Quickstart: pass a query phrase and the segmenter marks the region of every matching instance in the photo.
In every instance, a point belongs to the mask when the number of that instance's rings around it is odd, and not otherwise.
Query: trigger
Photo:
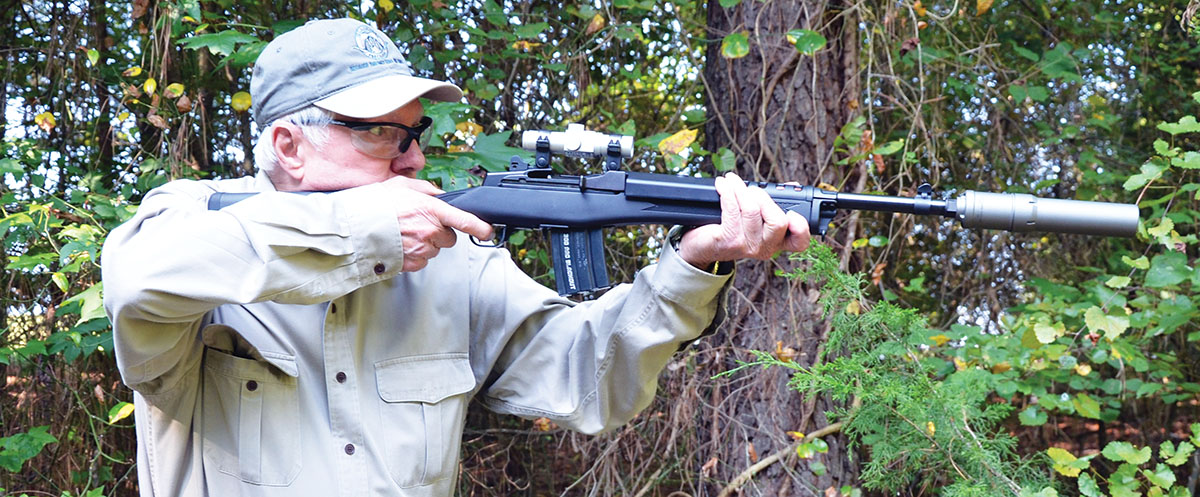
[[[501,248],[506,245],[509,237],[508,227],[503,225],[493,225],[494,235],[490,243],[484,243],[472,235],[470,235],[470,240],[477,246],[488,248]]]

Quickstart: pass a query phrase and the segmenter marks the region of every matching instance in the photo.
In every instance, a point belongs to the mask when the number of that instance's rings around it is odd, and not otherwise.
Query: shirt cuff
[[[391,204],[390,193],[381,184],[372,184],[329,194],[338,206],[340,211],[345,213],[342,221],[349,232],[351,241],[355,251],[353,264],[363,286],[394,277],[399,273],[403,265],[403,240],[396,213]]]
[[[732,278],[733,272],[731,268],[732,264],[722,263],[717,264],[717,274],[697,268],[680,257],[671,242],[664,245],[658,264],[654,268],[655,274],[652,280],[655,291],[673,301],[694,306],[710,305],[717,297]],[[673,229],[667,240],[676,233]]]

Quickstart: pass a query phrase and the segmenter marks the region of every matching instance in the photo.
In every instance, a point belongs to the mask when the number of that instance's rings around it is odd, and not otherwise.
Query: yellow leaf
[[[469,145],[463,144],[459,144],[455,145],[452,145],[448,147],[447,151],[451,153],[458,153],[469,152],[473,149]]]
[[[787,431],[786,434],[790,437],[795,440],[802,440],[805,438],[805,434],[801,432],[795,431]]]
[[[935,424],[931,421],[928,421],[926,427],[927,431],[931,436],[935,434],[936,430]]]
[[[180,83],[172,83],[166,87],[164,91],[163,96],[167,98],[176,98],[182,95],[185,89],[184,85]]]
[[[1087,376],[1093,370],[1089,364],[1078,364],[1074,369],[1076,373],[1082,376]]]
[[[252,103],[251,95],[247,92],[243,91],[239,91],[232,96],[231,101],[231,107],[239,113],[244,112],[250,108]]]
[[[534,428],[540,431],[546,432],[554,429],[555,425],[547,417],[541,417],[534,420]]]
[[[1072,467],[1069,464],[1077,460],[1077,457],[1072,454],[1067,450],[1055,447],[1052,447],[1046,450],[1053,462],[1053,468],[1060,473],[1069,477],[1077,477],[1081,472],[1082,468]]]
[[[1003,361],[991,367],[991,373],[998,374],[1011,370],[1011,365],[1008,361]]]
[[[994,0],[977,0],[977,15],[982,15],[988,11],[992,6]]]
[[[956,370],[961,371],[965,370],[967,366],[965,362],[960,359],[956,357],[956,358],[953,359],[953,363],[955,364]]]
[[[658,146],[659,151],[665,155],[671,155],[678,154],[692,144],[697,137],[698,131],[693,129],[685,129],[674,134],[660,142]]]
[[[390,0],[378,0],[377,5],[383,12],[388,13],[394,9],[394,3]]]
[[[157,81],[153,78],[148,78],[143,85],[143,89],[146,94],[154,94],[157,88]]]
[[[126,418],[134,412],[135,407],[133,403],[121,403],[119,408],[115,413],[111,413],[108,420],[109,424],[112,424],[125,418]]]
[[[935,342],[937,346],[942,346],[950,340],[947,336],[940,334],[929,338]]]
[[[126,70],[122,72],[122,75],[126,77],[135,77],[139,76],[142,72],[142,67],[137,66],[126,69]]]
[[[923,7],[921,0],[917,0],[913,6],[914,12],[920,17],[924,17],[927,13],[927,9]]]
[[[828,183],[823,182],[819,182],[817,186],[818,189],[829,191],[837,191],[837,187],[834,186]]]
[[[606,24],[606,18],[600,14],[596,14],[591,20],[588,25],[586,29],[586,35],[591,35],[603,28]]]
[[[846,314],[857,316],[861,314],[861,304],[856,300],[852,300],[846,307]]]
[[[527,40],[520,40],[512,44],[512,49],[528,52],[532,51],[533,49],[542,45],[541,43],[535,42],[531,42]]]
[[[35,116],[35,124],[44,131],[47,132],[51,131],[56,125],[56,120],[50,112],[44,112]]]
[[[469,135],[477,135],[483,131],[483,127],[471,121],[466,121],[455,124],[457,130]]]
[[[122,121],[126,120],[130,116],[130,112],[122,112],[118,115],[117,119],[118,121]]]

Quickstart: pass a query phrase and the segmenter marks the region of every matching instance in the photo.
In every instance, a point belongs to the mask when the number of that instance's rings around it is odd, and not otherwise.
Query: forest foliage
[[[401,45],[419,75],[453,81],[467,92],[463,102],[431,104],[426,176],[449,190],[477,183],[480,171],[504,168],[522,129],[560,129],[570,122],[638,137],[632,169],[707,176],[735,169],[749,160],[728,149],[706,149],[703,124],[715,118],[701,73],[707,47],[718,46],[720,57],[739,58],[767,43],[791,43],[802,57],[821,57],[833,17],[852,16],[860,43],[856,69],[865,83],[824,168],[865,168],[862,192],[909,195],[924,181],[947,193],[967,189],[1138,203],[1143,221],[1134,240],[963,231],[950,224],[904,216],[838,217],[833,232],[857,222],[846,261],[814,247],[793,277],[812,280],[832,329],[822,357],[801,365],[785,349],[745,353],[736,359],[787,368],[800,396],[828,395],[843,402],[823,437],[847,437],[860,474],[842,487],[810,490],[815,495],[1195,495],[1200,477],[1200,270],[1196,227],[1200,216],[1200,39],[1197,1],[1013,0],[796,3],[796,8],[822,12],[818,24],[781,33],[707,30],[706,9],[729,9],[746,0],[692,1],[626,0],[587,3],[413,0],[357,3],[200,0],[114,2],[60,0],[19,2],[0,12],[4,78],[0,99],[4,146],[0,159],[0,231],[6,249],[0,359],[5,371],[0,404],[0,494],[129,495],[136,489],[131,392],[121,384],[112,356],[111,326],[104,314],[98,262],[106,233],[132,216],[145,192],[174,178],[234,177],[254,173],[248,152],[256,133],[249,114],[249,66],[269,40],[311,18],[352,16],[377,25]],[[543,423],[473,418],[466,442],[529,451],[499,464],[474,457],[464,461],[461,494],[491,495],[571,492],[597,477],[590,462],[610,450],[580,443]],[[655,446],[654,420],[640,420],[628,451],[654,462],[647,478],[603,487],[605,493],[717,495],[751,461],[726,461],[721,473],[685,457],[682,448]],[[655,229],[626,229],[609,235],[613,279],[627,280],[656,253]],[[546,250],[531,236],[513,239],[514,257],[537,279],[552,284]],[[797,433],[791,463],[825,468],[822,438]],[[756,374],[757,368],[741,368],[726,376]]]

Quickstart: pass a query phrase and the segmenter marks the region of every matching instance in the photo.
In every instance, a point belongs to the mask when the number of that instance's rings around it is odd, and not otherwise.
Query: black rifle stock
[[[497,247],[516,229],[541,229],[549,232],[558,293],[592,298],[609,286],[603,252],[603,227],[654,224],[697,226],[721,222],[721,208],[713,179],[620,171],[621,158],[632,156],[632,137],[588,132],[579,125],[571,125],[566,132],[528,131],[523,136],[523,147],[536,151],[534,165],[514,156],[508,171],[487,173],[481,186],[441,194],[439,198],[496,226]],[[859,210],[934,215],[957,219],[965,227],[1025,232],[1030,231],[1130,237],[1136,233],[1139,213],[1137,205],[1042,198],[1030,195],[967,191],[955,199],[934,199],[930,185],[921,185],[915,198],[833,192],[812,187],[766,182],[747,182],[763,189],[784,211],[795,211],[807,219],[811,233],[823,236],[838,210]],[[554,173],[550,167],[551,153],[605,158],[607,170],[596,175],[566,175]],[[210,198],[209,209],[219,209],[253,194],[217,193]]]

